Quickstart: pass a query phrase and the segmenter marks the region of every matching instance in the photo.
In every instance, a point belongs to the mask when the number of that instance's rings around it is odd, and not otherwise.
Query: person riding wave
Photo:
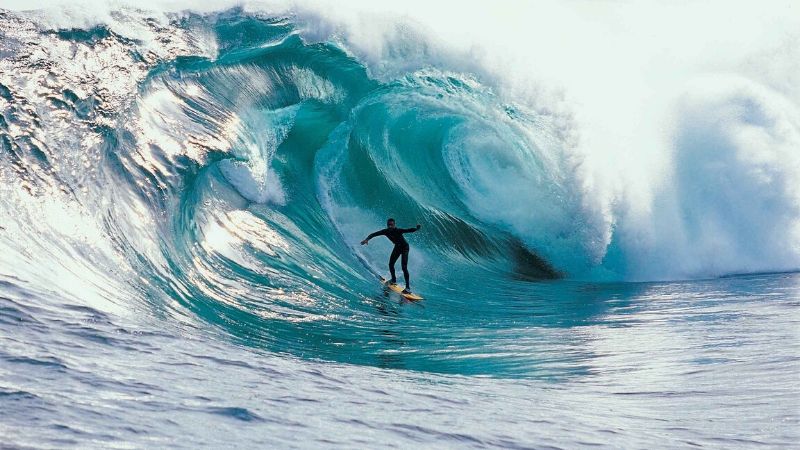
[[[402,292],[407,295],[411,293],[409,277],[409,273],[407,267],[408,258],[410,246],[402,234],[415,232],[421,228],[421,224],[417,224],[415,228],[396,228],[395,221],[392,217],[387,220],[387,228],[372,233],[365,238],[360,245],[367,245],[369,240],[380,235],[386,236],[394,245],[389,260],[389,266],[391,277],[390,284],[396,285],[395,262],[402,255],[401,264],[405,281],[405,288]]]

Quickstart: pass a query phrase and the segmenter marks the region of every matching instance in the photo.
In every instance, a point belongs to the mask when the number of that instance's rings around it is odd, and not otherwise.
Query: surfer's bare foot
[[[408,288],[404,288],[406,289],[403,289],[402,293],[405,294],[411,294],[411,290]]]

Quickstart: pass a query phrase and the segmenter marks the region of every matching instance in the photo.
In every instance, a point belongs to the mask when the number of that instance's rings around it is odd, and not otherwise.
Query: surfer
[[[392,217],[387,220],[387,228],[372,233],[365,238],[360,245],[367,245],[369,240],[374,237],[382,235],[387,237],[394,245],[392,252],[389,259],[389,266],[391,277],[390,284],[396,285],[395,264],[398,258],[402,255],[401,264],[405,281],[405,289],[401,292],[404,294],[411,294],[409,278],[409,273],[407,269],[407,265],[410,246],[403,236],[404,233],[411,233],[420,229],[421,225],[417,224],[415,228],[396,228],[395,221]]]

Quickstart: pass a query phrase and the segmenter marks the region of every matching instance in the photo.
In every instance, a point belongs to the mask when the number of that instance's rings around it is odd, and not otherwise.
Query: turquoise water
[[[798,277],[794,272],[742,276],[762,265],[730,268],[729,262],[693,270],[694,259],[663,259],[670,236],[642,252],[643,234],[632,233],[623,216],[608,221],[593,205],[561,116],[539,105],[508,100],[485,76],[432,64],[384,77],[335,38],[316,42],[304,36],[302,19],[233,10],[218,13],[173,15],[165,23],[137,10],[124,10],[114,24],[51,29],[40,16],[1,11],[0,142],[3,219],[0,223],[0,434],[8,447],[168,447],[341,446],[531,447],[790,446],[797,442],[800,360]],[[420,222],[422,230],[410,236],[412,283],[425,301],[407,302],[379,286],[391,245],[378,239],[363,248],[358,242],[392,215],[403,228]],[[689,173],[681,184],[687,235],[711,225],[695,216],[698,176]],[[690,147],[704,138],[722,142],[716,127],[684,129]],[[725,249],[745,248],[741,234]],[[726,219],[723,206],[708,216]]]

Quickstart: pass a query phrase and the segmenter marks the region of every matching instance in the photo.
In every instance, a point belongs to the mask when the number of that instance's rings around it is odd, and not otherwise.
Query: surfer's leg
[[[405,280],[405,284],[406,290],[410,290],[409,273],[407,267],[409,252],[409,248],[407,247],[402,251],[401,268],[402,266],[403,273]]]
[[[398,247],[395,246],[390,256],[389,263],[389,268],[391,276],[390,283],[394,284],[396,283],[395,264],[397,260],[401,253]]]

